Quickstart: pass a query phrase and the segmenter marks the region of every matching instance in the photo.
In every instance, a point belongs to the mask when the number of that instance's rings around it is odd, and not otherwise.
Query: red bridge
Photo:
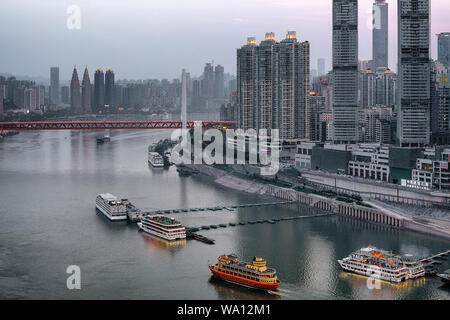
[[[0,122],[0,131],[8,130],[12,131],[45,130],[92,130],[115,129],[182,129],[182,122],[160,122],[162,121],[150,122],[122,121],[118,121],[116,122]],[[237,126],[236,122],[198,122],[200,124],[201,123],[203,129],[235,129]],[[192,129],[197,122],[190,121],[187,121],[187,128]]]

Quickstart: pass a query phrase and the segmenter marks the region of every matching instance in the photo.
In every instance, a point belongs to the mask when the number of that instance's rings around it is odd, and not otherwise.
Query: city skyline
[[[233,48],[239,47],[248,36],[255,36],[258,43],[264,39],[265,32],[274,32],[277,40],[283,39],[286,30],[296,30],[298,38],[311,42],[311,69],[316,69],[317,58],[326,58],[326,71],[331,70],[331,0],[318,0],[312,4],[302,1],[282,0],[278,1],[250,0],[233,4],[235,1],[208,3],[202,0],[195,0],[195,13],[189,6],[179,3],[173,8],[171,1],[166,2],[148,3],[132,1],[98,1],[91,3],[84,1],[75,1],[81,10],[81,30],[69,30],[66,26],[68,4],[49,0],[23,5],[22,1],[4,1],[4,9],[0,15],[0,25],[13,23],[18,27],[0,35],[0,41],[7,43],[0,66],[0,72],[9,73],[20,76],[38,76],[47,78],[49,66],[60,66],[60,78],[70,80],[73,65],[86,66],[92,71],[100,67],[114,69],[121,79],[178,78],[181,69],[202,71],[204,63],[213,59],[222,65],[228,73],[236,74],[235,53]],[[372,59],[372,47],[363,39],[372,40],[372,31],[368,26],[371,20],[373,0],[359,0],[359,60]],[[436,34],[450,30],[450,24],[446,18],[446,1],[434,0],[431,6],[431,58],[437,58],[437,39]],[[397,0],[389,0],[389,63],[392,70],[396,70],[397,31],[393,28],[397,23]],[[130,50],[134,51],[133,59],[123,59]],[[32,35],[23,26],[34,25]],[[35,32],[47,36],[34,38]],[[80,50],[80,46],[90,48],[90,50]],[[174,36],[177,41],[166,41]],[[27,50],[27,46],[33,46],[33,51]],[[185,12],[180,20],[179,11]],[[243,12],[252,12],[251,17]],[[4,12],[13,13],[5,17]],[[162,21],[158,14],[166,18]],[[21,38],[20,42],[11,40]],[[20,9],[20,14],[13,14]]]

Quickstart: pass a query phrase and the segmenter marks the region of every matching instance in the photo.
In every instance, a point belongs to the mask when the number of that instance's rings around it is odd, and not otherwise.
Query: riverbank
[[[370,222],[388,225],[393,227],[402,228],[422,233],[445,238],[450,240],[450,222],[444,220],[427,217],[415,217],[409,216],[393,206],[383,205],[382,203],[374,201],[367,201],[352,203],[343,202],[339,197],[333,198],[305,192],[275,185],[270,183],[261,182],[256,179],[233,173],[232,171],[219,169],[218,167],[203,165],[189,165],[187,170],[192,170],[193,173],[205,175],[211,177],[214,182],[228,188],[248,193],[262,195],[267,195],[288,200],[295,200],[303,204],[311,206],[315,208],[349,216]]]

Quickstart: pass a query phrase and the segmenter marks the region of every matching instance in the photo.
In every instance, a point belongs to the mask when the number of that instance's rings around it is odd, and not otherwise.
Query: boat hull
[[[141,222],[138,222],[137,224],[140,229],[144,232],[153,236],[169,241],[174,241],[183,240],[187,238],[185,237],[176,237],[170,238],[163,235],[155,232],[152,230],[148,229],[144,227],[143,226]]]
[[[156,168],[160,168],[164,167],[164,164],[162,163],[155,163],[150,160],[148,160],[148,163],[152,165],[152,167]]]
[[[117,216],[113,216],[108,213],[102,208],[98,205],[96,205],[96,207],[99,211],[103,213],[103,215],[107,217],[110,221],[122,221],[127,220],[127,214],[125,213],[122,215]]]
[[[244,278],[228,274],[214,269],[214,265],[208,265],[209,269],[210,269],[214,276],[218,277],[225,281],[244,286],[263,290],[275,290],[279,287],[280,283],[279,279],[276,283],[265,283],[259,282]]]
[[[355,270],[346,266],[346,265],[342,260],[338,260],[338,262],[342,268],[343,270],[360,275],[368,277],[373,277],[373,275],[370,269],[363,271]],[[425,275],[425,270],[421,275],[413,277],[406,276],[401,278],[391,277],[382,276],[378,276],[378,279],[398,284],[399,283],[406,280],[418,278]]]
[[[436,276],[440,278],[443,282],[449,285],[450,285],[450,276],[446,274],[436,274]]]

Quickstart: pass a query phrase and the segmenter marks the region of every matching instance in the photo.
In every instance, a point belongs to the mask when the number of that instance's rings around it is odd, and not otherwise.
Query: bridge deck
[[[10,130],[11,131],[47,130],[92,130],[115,129],[182,129],[182,121],[121,121],[99,122],[88,121],[82,122],[60,122],[0,122],[0,131]],[[190,129],[195,127],[201,124],[203,129],[210,129],[214,128],[219,129],[235,129],[237,126],[236,122],[216,121],[208,121],[202,122],[187,121],[187,128]]]

